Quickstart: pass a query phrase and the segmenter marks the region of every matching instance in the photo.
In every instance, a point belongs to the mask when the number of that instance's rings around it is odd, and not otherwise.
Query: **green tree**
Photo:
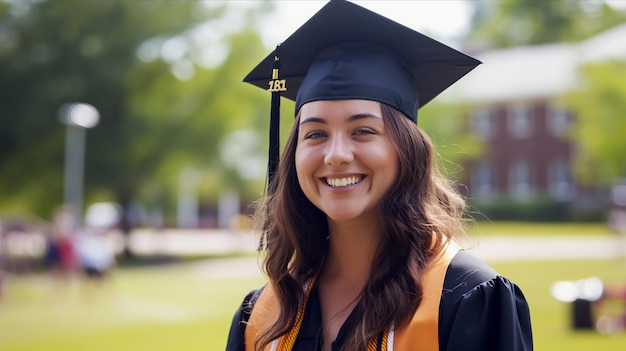
[[[467,113],[463,105],[446,104],[434,101],[419,110],[418,125],[427,132],[435,144],[437,153],[440,170],[444,172],[447,176],[461,182],[463,175],[463,165],[464,161],[470,160],[479,156],[482,151],[482,145],[477,138],[467,131],[462,116]]]
[[[227,54],[221,62],[203,65],[197,30],[202,25],[221,22],[232,8],[229,2],[205,3],[197,1],[85,1],[0,2],[0,169],[0,212],[33,213],[41,217],[48,217],[53,207],[62,201],[62,182],[65,129],[56,116],[59,108],[65,102],[85,102],[94,105],[100,112],[100,124],[87,132],[87,155],[85,167],[85,201],[112,200],[125,203],[138,198],[155,202],[173,202],[180,172],[186,167],[198,168],[203,182],[211,179],[211,186],[200,184],[203,198],[212,199],[219,188],[218,184],[226,178],[249,193],[258,190],[224,170],[217,154],[221,137],[229,131],[244,127],[259,127],[264,121],[257,106],[265,103],[263,94],[239,82],[248,69],[266,51],[255,31],[262,13],[271,8],[265,1],[248,10],[237,8],[241,12],[242,24],[235,33],[220,34],[218,26],[209,36],[220,36],[214,41],[222,50],[211,57]],[[157,53],[147,60],[145,52]]]
[[[626,87],[626,61],[615,61],[611,62],[591,64],[583,67],[582,72],[583,82],[580,87],[566,95],[563,99],[564,103],[576,116],[576,122],[573,126],[571,137],[577,142],[576,163],[575,171],[581,181],[590,185],[611,185],[618,179],[626,177],[626,159],[623,154],[626,149]]]
[[[136,130],[146,130],[145,134],[135,134],[132,148],[126,151],[133,153],[132,160],[139,160],[151,165],[149,177],[152,181],[165,189],[170,196],[177,192],[180,171],[190,168],[198,172],[200,177],[198,187],[202,202],[214,203],[224,187],[238,188],[247,200],[256,199],[262,188],[262,179],[255,182],[249,182],[227,168],[220,156],[220,149],[224,137],[235,130],[246,129],[265,132],[267,118],[263,110],[257,107],[267,105],[265,94],[240,82],[246,72],[266,50],[254,32],[244,31],[225,38],[229,45],[228,56],[224,59],[225,63],[212,69],[198,68],[192,79],[182,81],[169,74],[152,74],[148,72],[168,69],[166,63],[158,60],[145,64],[133,73],[130,108],[135,118]],[[145,187],[143,197],[150,197],[151,187]]]
[[[52,206],[61,202],[64,128],[57,118],[57,111],[63,103],[76,101],[90,103],[98,108],[102,119],[97,128],[89,131],[87,149],[89,153],[86,168],[88,188],[110,186],[113,181],[120,194],[133,186],[135,175],[127,181],[128,185],[121,185],[115,179],[128,179],[127,168],[129,161],[124,152],[132,141],[133,131],[128,126],[131,119],[128,110],[129,87],[126,80],[136,61],[135,50],[140,43],[155,35],[173,35],[200,21],[201,17],[192,15],[196,4],[189,2],[176,6],[146,2],[49,1],[28,3],[4,3],[3,31],[10,39],[4,41],[1,69],[3,98],[1,118],[3,147],[0,156],[2,167],[2,194],[14,198],[13,204],[27,206],[40,215],[47,215]]]
[[[470,33],[466,39],[484,46],[499,48],[578,40],[584,39],[626,21],[626,12],[617,9],[602,1],[578,0],[554,0],[546,1],[524,0],[503,0],[495,1],[474,2],[475,11],[472,20]]]

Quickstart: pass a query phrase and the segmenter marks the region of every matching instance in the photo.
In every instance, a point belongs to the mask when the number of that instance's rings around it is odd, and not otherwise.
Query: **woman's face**
[[[366,100],[337,100],[333,101],[316,101],[305,104],[300,108],[299,130],[295,158],[298,181],[304,193],[310,201],[331,219],[337,221],[345,221],[363,218],[367,216],[377,216],[377,209],[383,197],[395,181],[399,173],[398,156],[390,136],[386,130],[379,103]]]

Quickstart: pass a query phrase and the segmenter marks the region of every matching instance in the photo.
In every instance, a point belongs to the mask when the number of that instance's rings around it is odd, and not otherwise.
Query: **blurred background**
[[[0,350],[123,350],[223,350],[232,314],[247,292],[263,283],[255,258],[256,240],[248,222],[255,202],[264,193],[269,123],[269,94],[240,82],[244,75],[322,6],[326,1],[0,1]],[[626,155],[626,0],[490,1],[454,0],[446,1],[354,1],[478,58],[484,63],[420,111],[420,125],[433,137],[444,169],[470,202],[475,252],[522,286],[531,305],[537,350],[625,349],[626,345]],[[293,119],[293,102],[283,100],[281,131],[284,141]]]

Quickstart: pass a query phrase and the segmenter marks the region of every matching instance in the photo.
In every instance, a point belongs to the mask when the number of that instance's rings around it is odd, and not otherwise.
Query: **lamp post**
[[[61,106],[59,110],[59,118],[62,123],[66,124],[65,165],[64,174],[64,203],[71,206],[76,216],[79,225],[82,225],[82,208],[85,138],[85,130],[96,126],[99,120],[99,114],[96,108],[89,104],[83,103],[68,103]]]

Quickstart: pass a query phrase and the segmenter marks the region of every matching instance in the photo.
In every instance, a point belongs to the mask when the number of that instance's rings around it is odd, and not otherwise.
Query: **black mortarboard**
[[[278,140],[279,96],[296,101],[296,114],[304,103],[317,100],[362,99],[378,101],[395,108],[417,122],[417,110],[478,65],[479,61],[420,33],[357,5],[341,0],[332,0],[319,11],[264,59],[243,80],[272,92],[272,109],[270,125],[270,144],[269,175],[270,181],[276,169],[279,152]]]

